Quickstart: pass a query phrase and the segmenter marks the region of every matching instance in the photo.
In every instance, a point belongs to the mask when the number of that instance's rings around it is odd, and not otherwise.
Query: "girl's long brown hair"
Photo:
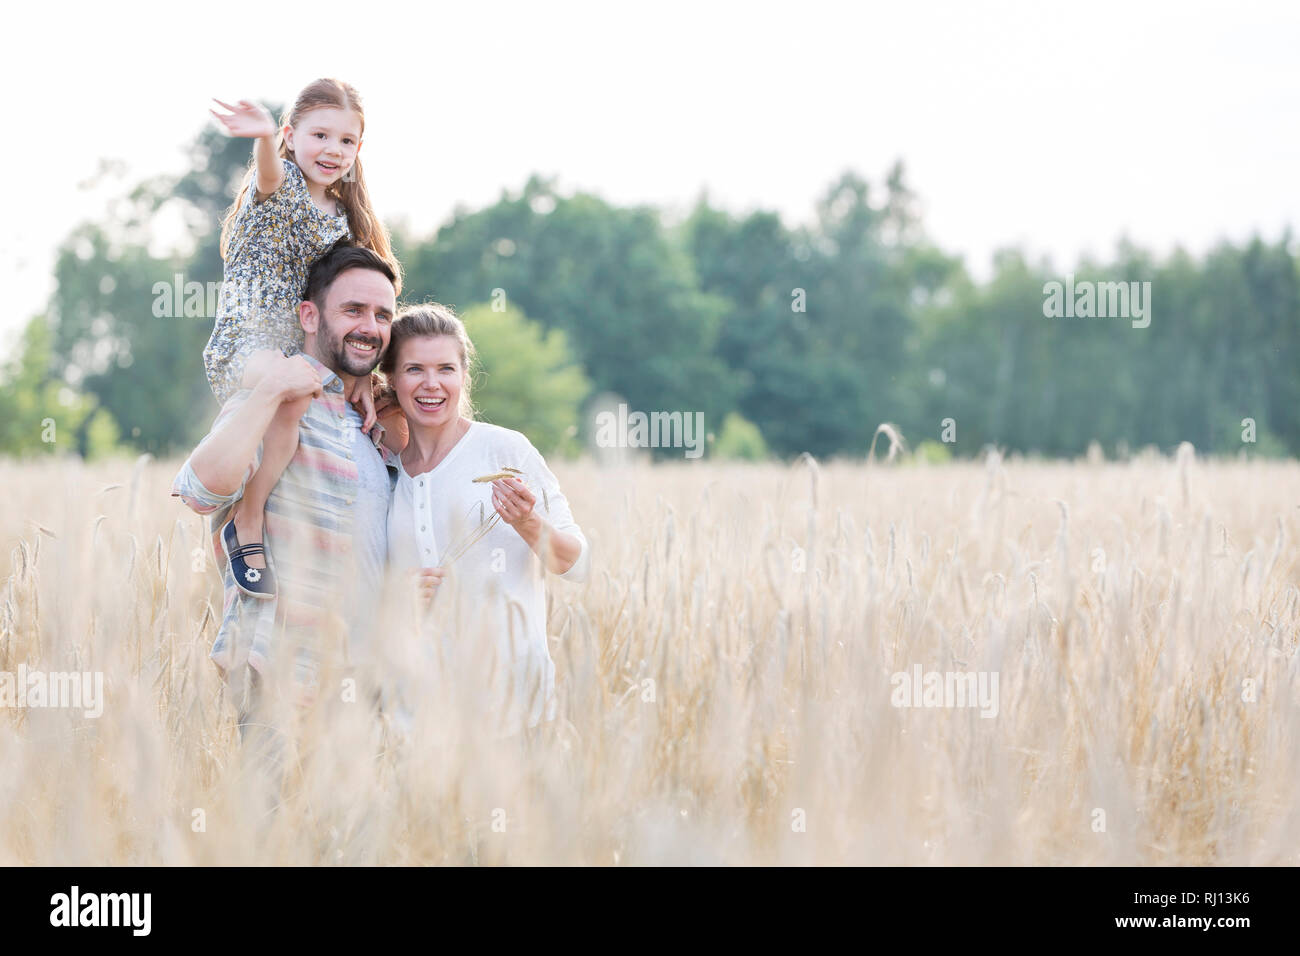
[[[399,277],[396,284],[400,293],[400,267],[392,251],[388,234],[372,208],[364,178],[361,161],[358,156],[345,178],[330,186],[326,193],[337,200],[346,211],[354,243],[369,248],[391,265]],[[360,118],[362,135],[366,124],[360,95],[351,85],[335,79],[323,78],[314,81],[301,91],[287,115],[283,116],[276,137],[277,155],[297,162],[295,155],[285,142],[284,126],[296,127],[307,112],[322,107],[333,107],[355,111]],[[250,157],[249,166],[235,200],[223,220],[220,242],[220,250],[223,260],[227,254],[229,237],[235,219],[249,189],[254,187],[255,159]]]

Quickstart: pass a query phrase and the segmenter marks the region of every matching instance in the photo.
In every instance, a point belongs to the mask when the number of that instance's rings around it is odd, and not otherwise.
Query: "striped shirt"
[[[314,399],[300,421],[298,449],[267,499],[264,539],[278,582],[278,596],[269,600],[253,598],[236,587],[220,534],[248,481],[261,462],[261,445],[239,488],[230,495],[213,494],[198,480],[188,458],[173,482],[171,493],[200,515],[208,515],[213,552],[224,583],[224,604],[220,628],[210,656],[227,673],[246,664],[265,673],[278,646],[293,647],[296,680],[314,685],[320,660],[327,655],[347,660],[349,596],[358,579],[354,549],[354,513],[375,514],[375,509],[358,506],[359,471],[354,449],[359,417],[347,401],[341,379],[310,355],[302,355],[322,377],[323,396]],[[376,425],[365,445],[387,467],[390,483],[396,478],[397,457],[379,444],[383,427]],[[234,393],[220,411],[209,433],[216,432],[252,392],[246,389]]]

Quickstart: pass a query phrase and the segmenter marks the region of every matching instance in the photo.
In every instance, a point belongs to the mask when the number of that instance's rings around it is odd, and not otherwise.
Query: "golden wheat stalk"
[[[475,483],[483,483],[516,476],[522,476],[523,472],[517,469],[507,466],[503,466],[501,471],[493,474],[477,477],[471,480]]]
[[[494,511],[490,518],[473,529],[462,539],[449,549],[440,565],[445,568],[449,566],[465,553],[474,544],[483,538],[500,521],[500,515]]]
[[[441,564],[444,568],[449,566],[462,556],[466,551],[490,532],[500,520],[500,515],[494,511],[491,517],[474,528],[463,538],[449,549]],[[521,470],[507,466],[502,466],[502,470],[494,474],[476,477],[471,480],[475,483],[484,483],[510,477],[521,477],[525,474]]]

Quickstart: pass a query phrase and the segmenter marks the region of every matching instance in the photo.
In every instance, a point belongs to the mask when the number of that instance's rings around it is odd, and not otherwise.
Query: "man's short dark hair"
[[[356,268],[367,269],[381,273],[394,285],[395,295],[398,291],[398,272],[393,265],[370,249],[340,239],[312,266],[309,273],[303,299],[313,302],[319,310],[324,311],[328,289],[342,272]]]

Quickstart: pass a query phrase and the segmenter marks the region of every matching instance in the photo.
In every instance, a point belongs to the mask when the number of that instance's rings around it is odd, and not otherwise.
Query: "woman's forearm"
[[[581,555],[582,542],[574,535],[556,530],[544,519],[534,513],[516,526],[516,530],[533,551],[541,558],[546,569],[551,573],[562,574],[568,571]],[[543,538],[548,542],[548,554],[543,554],[541,550]]]

